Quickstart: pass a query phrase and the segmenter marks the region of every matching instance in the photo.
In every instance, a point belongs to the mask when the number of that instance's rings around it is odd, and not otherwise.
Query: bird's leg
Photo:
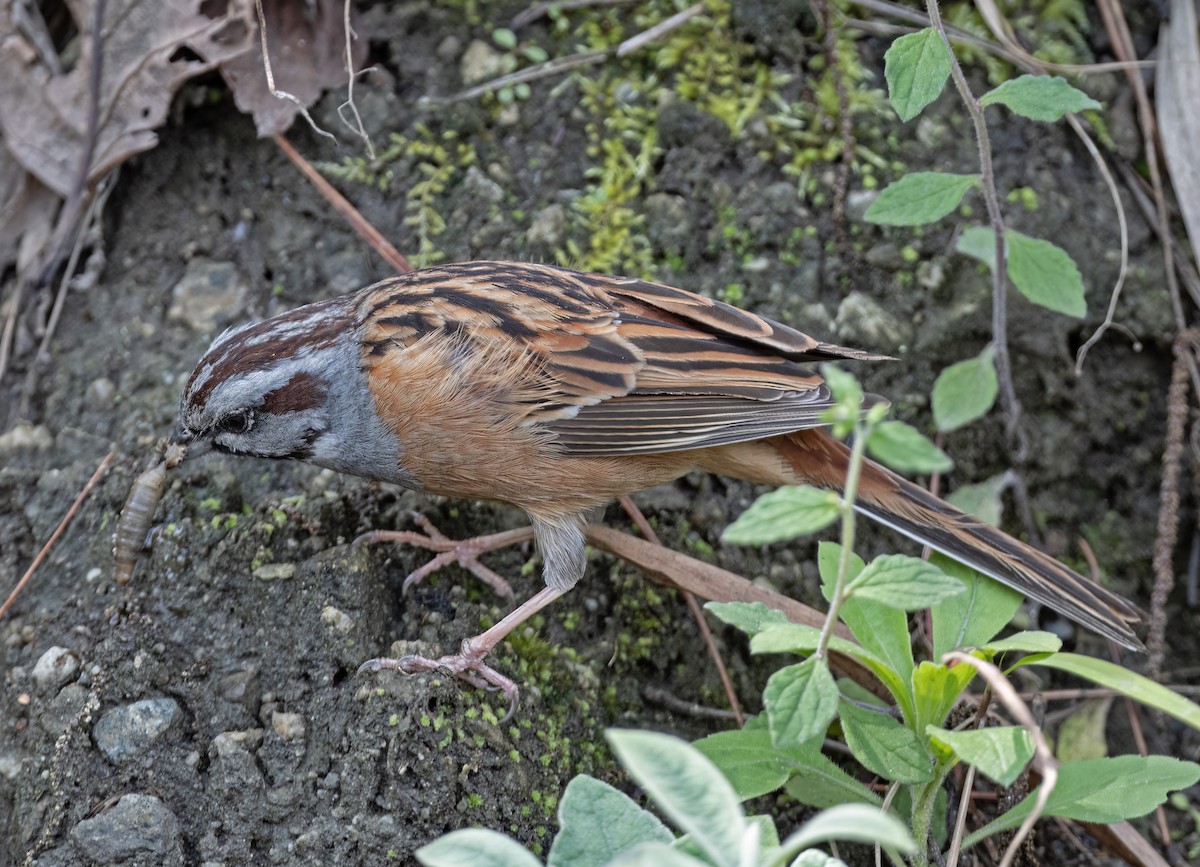
[[[510,708],[505,720],[515,712],[519,695],[517,686],[510,679],[484,663],[484,659],[506,636],[539,611],[564,594],[569,588],[545,587],[486,631],[463,641],[459,653],[434,659],[410,655],[397,658],[380,658],[369,660],[359,667],[358,672],[375,672],[387,669],[397,670],[409,674],[439,670],[445,671],[478,688],[494,688],[502,691],[509,700]]]
[[[528,527],[462,540],[453,540],[446,537],[423,515],[415,512],[412,517],[425,532],[375,530],[361,535],[354,540],[354,544],[373,544],[388,542],[415,545],[438,553],[433,559],[407,576],[401,588],[405,592],[428,576],[451,564],[456,564],[467,570],[493,589],[498,595],[510,602],[515,598],[512,588],[503,577],[477,561],[478,555],[533,539],[532,527]]]

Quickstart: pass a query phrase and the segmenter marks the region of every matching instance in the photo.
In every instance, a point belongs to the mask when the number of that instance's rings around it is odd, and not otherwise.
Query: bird
[[[542,264],[478,260],[425,268],[227,330],[214,340],[186,381],[175,439],[195,453],[210,448],[233,455],[298,460],[361,477],[452,498],[505,502],[527,514],[543,563],[544,587],[487,631],[464,640],[458,652],[435,659],[417,656],[371,659],[359,670],[446,671],[476,686],[497,687],[516,700],[516,685],[484,660],[512,630],[576,585],[586,570],[584,527],[588,513],[618,498],[699,470],[764,485],[811,485],[842,492],[851,449],[829,433],[826,412],[835,402],[817,363],[880,360],[883,356],[818,340],[790,326],[701,295],[642,279],[590,274]],[[867,458],[862,468],[855,510],[988,576],[1126,648],[1143,649],[1133,629],[1143,614],[1133,603]]]

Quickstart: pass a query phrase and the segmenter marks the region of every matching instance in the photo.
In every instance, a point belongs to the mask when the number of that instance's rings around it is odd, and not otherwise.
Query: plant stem
[[[847,578],[854,546],[856,523],[856,516],[853,506],[855,501],[867,442],[875,425],[856,422],[854,426],[853,439],[846,480],[840,506],[842,513],[841,547],[837,577],[831,597],[830,604],[814,656],[820,659],[824,656],[838,618],[838,613],[846,593]]]
[[[952,48],[941,17],[937,0],[927,0],[926,6],[932,27],[937,30],[951,58],[951,76],[974,125],[979,150],[983,195],[995,242],[995,261],[992,269],[993,285],[993,312],[992,321],[994,360],[998,379],[1001,402],[1005,415],[1006,433],[1015,463],[1022,464],[1028,455],[1028,443],[1020,423],[1022,409],[1013,385],[1007,335],[1007,292],[1008,286],[1006,264],[1005,227],[996,185],[990,140],[982,108],[972,93]]]
[[[914,787],[912,806],[912,831],[917,847],[912,859],[913,867],[926,867],[929,863],[930,832],[937,793],[941,786],[943,775],[939,773],[929,782]]]

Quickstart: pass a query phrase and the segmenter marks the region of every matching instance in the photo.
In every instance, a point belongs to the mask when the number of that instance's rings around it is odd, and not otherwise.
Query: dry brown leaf
[[[19,273],[23,273],[35,260],[38,252],[51,236],[61,199],[22,167],[5,148],[0,147],[0,272],[15,264]]]
[[[1200,45],[1197,40],[1197,18],[1193,0],[1172,0],[1169,23],[1163,25],[1160,37],[1160,51],[1156,79],[1156,112],[1165,159],[1192,246],[1194,258],[1200,261],[1200,152],[1196,149],[1200,138]]]
[[[158,140],[154,130],[165,121],[174,93],[185,81],[249,50],[255,30],[250,0],[228,0],[220,13],[211,10],[217,5],[200,0],[114,0],[106,5],[96,138],[87,176],[89,183],[134,155],[154,147]],[[7,34],[0,43],[0,131],[12,156],[49,188],[65,199],[77,182],[88,136],[89,89],[93,66],[93,29],[94,0],[70,0],[67,5],[78,29],[79,59],[59,73],[35,49],[33,41],[13,27],[12,4],[0,4],[0,33]]]
[[[276,88],[293,96],[308,107],[326,90],[346,84],[348,76],[345,52],[344,0],[317,0],[313,11],[309,4],[288,0],[263,0],[263,10],[267,24],[267,48]],[[265,137],[282,132],[290,126],[299,110],[295,103],[272,94],[266,79],[260,41],[256,38],[253,50],[221,64],[221,71],[233,93],[239,109],[254,116],[258,135]],[[364,39],[352,39],[353,68],[359,69],[366,57],[367,45]]]

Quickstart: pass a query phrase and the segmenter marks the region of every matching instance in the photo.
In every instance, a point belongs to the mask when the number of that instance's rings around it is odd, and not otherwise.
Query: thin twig
[[[950,74],[974,125],[979,150],[983,196],[994,237],[992,343],[1000,397],[1005,416],[1006,433],[1015,463],[1024,464],[1028,454],[1028,444],[1020,422],[1022,409],[1013,384],[1007,332],[1007,274],[1005,228],[994,172],[990,140],[982,108],[972,93],[952,48],[940,15],[937,0],[928,0],[926,5],[931,24],[941,37],[951,58]]]
[[[339,105],[337,110],[339,117],[347,127],[353,131],[363,142],[368,159],[372,161],[376,160],[376,153],[371,140],[365,129],[354,98],[354,87],[356,75],[353,65],[352,41],[357,37],[351,26],[351,0],[344,0],[343,15],[343,22],[345,41],[345,55],[348,78],[346,101]],[[347,108],[353,116],[353,122],[347,120],[344,112]]]
[[[510,23],[510,29],[517,30],[547,15],[552,8],[556,8],[561,11],[571,11],[583,8],[599,8],[608,6],[631,5],[641,0],[556,0],[556,2],[545,2],[536,4],[516,15]]]
[[[1035,750],[1032,762],[1042,776],[1042,782],[1037,791],[1035,805],[1010,843],[1000,863],[1000,867],[1010,867],[1020,847],[1028,836],[1033,826],[1044,810],[1046,802],[1056,785],[1058,764],[1029,708],[1021,699],[1012,685],[995,665],[960,651],[952,651],[942,657],[942,663],[947,665],[953,662],[971,665],[986,682],[995,696],[1008,710],[1014,720],[1028,731],[1033,741]]]
[[[33,561],[4,602],[0,607],[0,618],[3,618],[12,604],[61,537],[88,495],[114,457],[115,452],[110,451],[104,458],[83,488],[48,540],[42,547]]]
[[[265,78],[270,93],[276,98],[292,102],[308,123],[313,131],[319,135],[326,137],[338,143],[336,136],[318,126],[309,113],[304,103],[295,95],[277,88],[275,84],[269,53],[266,19],[262,0],[254,0],[259,23],[261,48]]]
[[[698,3],[624,41],[614,48],[579,53],[560,58],[556,58],[491,80],[446,97],[423,96],[417,101],[421,107],[438,106],[475,98],[488,93],[518,84],[556,75],[581,67],[599,64],[614,58],[622,58],[644,47],[702,13],[705,8],[704,3]]]
[[[280,132],[272,136],[279,147],[322,195],[351,225],[358,234],[365,239],[380,256],[399,272],[406,273],[414,270],[406,258],[343,196],[318,172],[303,157]]]
[[[727,669],[703,611],[695,595],[690,591],[680,588],[681,593],[696,623],[716,669],[729,702],[732,713],[738,727],[744,726],[745,721],[741,706]],[[620,504],[648,541],[661,545],[659,538],[639,508],[630,497],[624,496],[619,499]]]

